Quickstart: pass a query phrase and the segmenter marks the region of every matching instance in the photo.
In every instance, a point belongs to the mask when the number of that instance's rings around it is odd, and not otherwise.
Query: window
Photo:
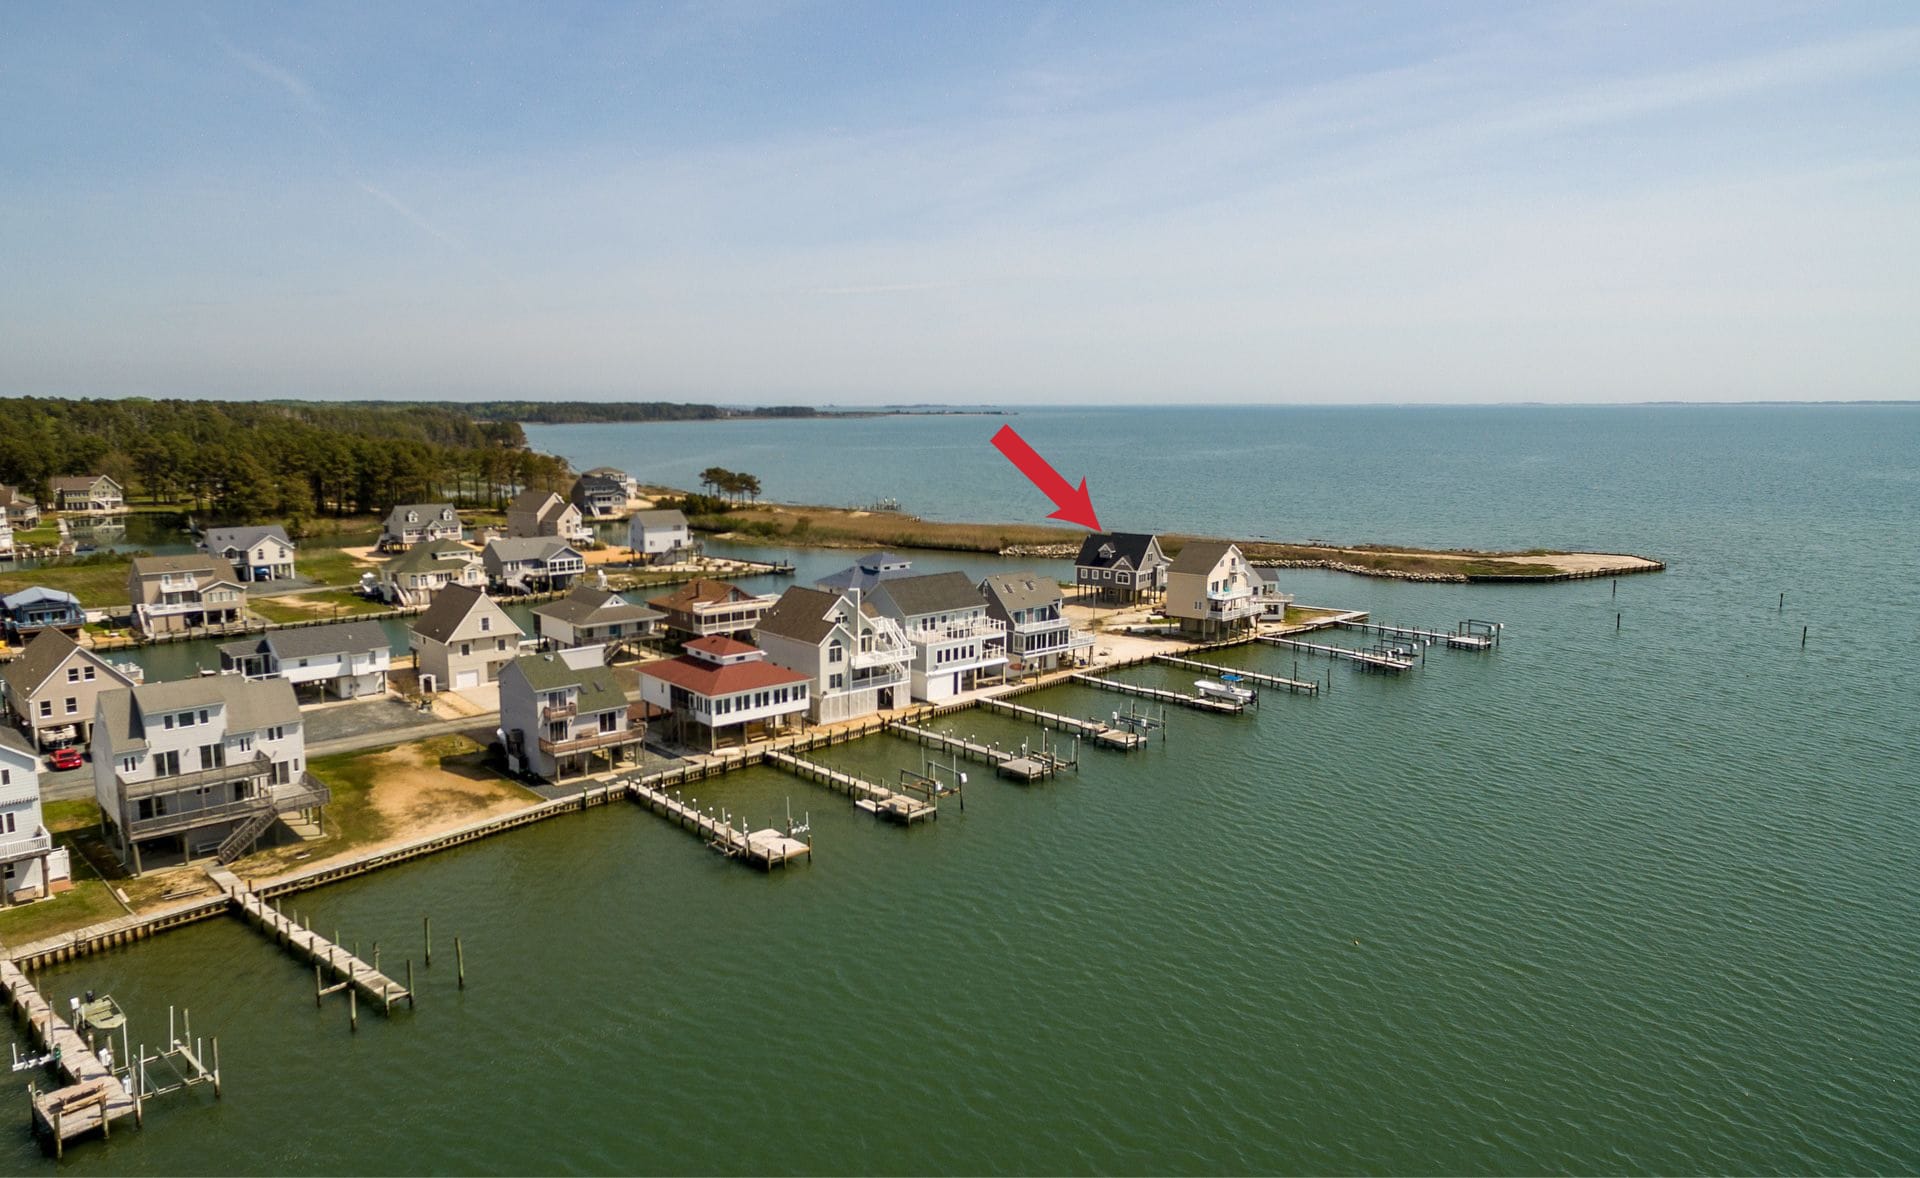
[[[842,662],[844,658],[844,645],[836,639],[828,648],[828,663],[835,664]]]
[[[836,673],[829,676],[829,690],[840,690],[844,689],[845,683],[845,675],[840,673]]]
[[[179,714],[178,721],[178,726],[183,728],[193,726],[196,724],[195,714],[191,712],[188,712]]]
[[[482,633],[491,632],[491,618],[483,615],[480,619],[480,629]]]
[[[53,705],[51,700],[40,700],[40,716],[43,718],[51,718]]]
[[[166,714],[162,719],[162,725],[163,729],[170,730],[174,727],[174,723],[175,717],[171,714]]]
[[[11,770],[0,767],[0,787],[10,786],[11,782]]]
[[[67,697],[65,701],[65,713],[70,716],[78,713],[78,701],[77,697]]]
[[[8,810],[0,819],[0,833],[12,834],[16,832],[16,813]]]
[[[84,667],[83,677],[84,681],[91,682],[95,680],[96,676],[96,668],[90,664]]]
[[[76,683],[80,682],[80,667],[69,667],[67,670],[67,681],[70,683]]]
[[[122,757],[121,766],[122,773],[132,773],[137,767],[137,757],[131,756]]]
[[[463,656],[469,656],[471,653],[471,643],[462,642],[460,648],[460,654]]]

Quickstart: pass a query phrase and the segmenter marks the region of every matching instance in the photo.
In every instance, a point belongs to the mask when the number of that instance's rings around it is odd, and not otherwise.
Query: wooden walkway
[[[1000,775],[1019,781],[1030,782],[1054,776],[1061,762],[1048,753],[1018,753],[895,721],[889,724],[890,731],[929,747],[952,753],[993,766]]]
[[[1284,688],[1293,692],[1315,694],[1319,689],[1318,683],[1293,679],[1275,675],[1229,667],[1167,654],[1156,654],[1153,661],[1166,665],[1221,674],[1232,674],[1248,681],[1263,685]]]
[[[1022,719],[1034,721],[1044,727],[1075,733],[1091,740],[1102,747],[1128,751],[1144,746],[1146,738],[1140,733],[1117,728],[1098,720],[1084,720],[1009,702],[998,698],[984,697],[976,701],[983,709]]]
[[[937,816],[937,804],[902,793],[832,768],[782,751],[769,750],[765,755],[766,762],[788,771],[804,779],[848,795],[855,799],[856,805],[870,813],[909,825],[913,822]]]
[[[1161,701],[1217,714],[1240,714],[1246,709],[1246,703],[1210,698],[1198,695],[1188,695],[1169,690],[1142,686],[1082,673],[1073,675],[1071,681],[1094,687]]]
[[[1367,669],[1395,673],[1411,670],[1416,664],[1409,659],[1336,646],[1270,636],[1261,636],[1256,640],[1266,644],[1319,654],[1338,659],[1347,659]]]
[[[216,867],[207,873],[226,892],[237,911],[275,942],[315,964],[317,980],[323,972],[335,980],[331,986],[316,982],[316,1005],[322,995],[350,988],[380,1006],[383,1013],[390,1013],[394,1001],[406,1000],[411,1008],[414,998],[411,987],[381,973],[376,967],[284,915],[230,872]]]
[[[625,782],[625,789],[630,798],[652,811],[705,838],[709,847],[730,858],[737,858],[768,871],[803,857],[811,862],[812,845],[774,829],[755,831],[732,827],[730,819],[716,818],[700,811],[670,794],[634,779]]]
[[[1491,651],[1497,644],[1497,636],[1466,631],[1446,632],[1381,624],[1368,621],[1347,621],[1338,622],[1339,628],[1394,637],[1407,638],[1430,643],[1439,642],[1451,649],[1479,652]]]
[[[110,1136],[112,1121],[139,1111],[135,1098],[101,1061],[87,1041],[55,1011],[12,961],[0,957],[0,990],[4,990],[11,1011],[25,1016],[34,1042],[58,1057],[52,1062],[68,1084],[48,1092],[35,1092],[32,1097],[32,1116],[34,1131],[48,1135],[57,1154],[68,1140],[97,1129]]]

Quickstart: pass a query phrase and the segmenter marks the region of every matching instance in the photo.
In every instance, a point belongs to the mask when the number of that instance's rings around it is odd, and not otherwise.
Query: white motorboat
[[[1224,672],[1218,680],[1196,680],[1194,685],[1202,696],[1245,704],[1252,701],[1256,695],[1252,689],[1241,685],[1242,681],[1240,676]]]

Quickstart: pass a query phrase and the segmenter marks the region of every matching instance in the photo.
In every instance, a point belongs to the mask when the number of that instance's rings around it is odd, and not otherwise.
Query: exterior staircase
[[[250,817],[234,829],[232,833],[221,843],[216,852],[216,861],[223,865],[228,864],[240,857],[253,842],[271,826],[278,816],[273,806],[268,806]]]

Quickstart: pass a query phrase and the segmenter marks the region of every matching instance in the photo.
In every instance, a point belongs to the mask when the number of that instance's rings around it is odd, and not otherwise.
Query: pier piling
[[[458,989],[464,990],[464,957],[461,939],[457,934],[454,939],[456,956]]]

